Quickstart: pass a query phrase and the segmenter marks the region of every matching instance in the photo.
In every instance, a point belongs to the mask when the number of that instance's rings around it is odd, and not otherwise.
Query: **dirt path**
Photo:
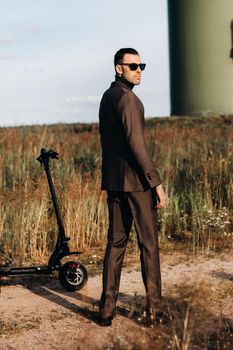
[[[169,349],[182,348],[182,342],[189,341],[184,336],[184,319],[190,317],[185,333],[191,334],[190,349],[214,349],[214,345],[218,340],[223,349],[233,349],[233,257],[229,255],[216,256],[210,260],[203,257],[188,258],[180,254],[173,254],[162,258],[163,293],[166,307],[172,317],[170,322],[164,325],[158,325],[157,329],[148,329],[140,318],[145,300],[145,295],[140,272],[137,266],[123,270],[116,318],[114,319],[112,327],[100,328],[96,322],[96,318],[101,290],[101,276],[90,278],[86,286],[80,292],[65,292],[55,278],[34,277],[31,281],[28,277],[22,280],[15,278],[4,280],[0,296],[0,350],[14,349],[47,350],[54,349],[65,350],[88,349]],[[195,333],[199,334],[200,342],[196,341]]]

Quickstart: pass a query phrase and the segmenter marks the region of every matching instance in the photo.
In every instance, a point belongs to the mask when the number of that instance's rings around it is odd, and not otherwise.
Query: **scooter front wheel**
[[[83,287],[86,282],[88,278],[88,274],[86,269],[84,265],[77,261],[68,261],[61,266],[59,270],[59,280],[61,284],[66,290],[71,291],[79,290]]]

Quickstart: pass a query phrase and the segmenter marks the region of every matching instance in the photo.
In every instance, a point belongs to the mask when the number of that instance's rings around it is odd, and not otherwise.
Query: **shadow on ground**
[[[163,300],[163,309],[165,317],[159,321],[155,329],[150,329],[150,343],[154,336],[158,341],[158,335],[161,339],[161,345],[163,337],[173,343],[177,349],[181,349],[184,344],[189,342],[192,349],[202,349],[213,350],[221,349],[232,350],[233,338],[233,320],[222,316],[217,316],[208,310],[203,301],[193,303],[181,293],[175,297],[165,296]],[[27,277],[18,279],[12,278],[2,281],[2,286],[22,285],[33,293],[82,317],[98,325],[98,300],[90,296],[86,296],[82,291],[70,292],[64,291],[56,279],[47,276],[44,278],[34,278],[26,276]],[[140,327],[145,327],[145,323],[143,319],[143,313],[145,302],[145,296],[136,294],[132,295],[123,293],[119,293],[118,305],[116,309],[116,321],[122,318],[130,321],[131,332],[140,332]],[[217,272],[215,277],[222,279],[232,280],[233,276],[230,274]]]

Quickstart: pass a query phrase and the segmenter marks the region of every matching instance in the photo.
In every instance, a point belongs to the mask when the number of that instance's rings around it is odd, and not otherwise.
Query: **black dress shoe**
[[[103,327],[107,327],[112,325],[112,321],[113,317],[111,316],[106,318],[100,317],[98,323],[98,324]]]

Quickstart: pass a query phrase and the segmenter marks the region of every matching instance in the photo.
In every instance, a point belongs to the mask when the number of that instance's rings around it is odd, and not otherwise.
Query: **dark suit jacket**
[[[144,108],[142,103],[132,90],[132,86],[128,83],[120,78],[116,77],[116,81],[112,83],[110,87],[104,94],[101,100],[99,114],[100,130],[102,150],[102,189],[104,190],[129,192],[140,191],[155,187],[161,183],[160,177],[151,160],[146,147],[144,137],[144,127],[145,123],[144,114]]]

